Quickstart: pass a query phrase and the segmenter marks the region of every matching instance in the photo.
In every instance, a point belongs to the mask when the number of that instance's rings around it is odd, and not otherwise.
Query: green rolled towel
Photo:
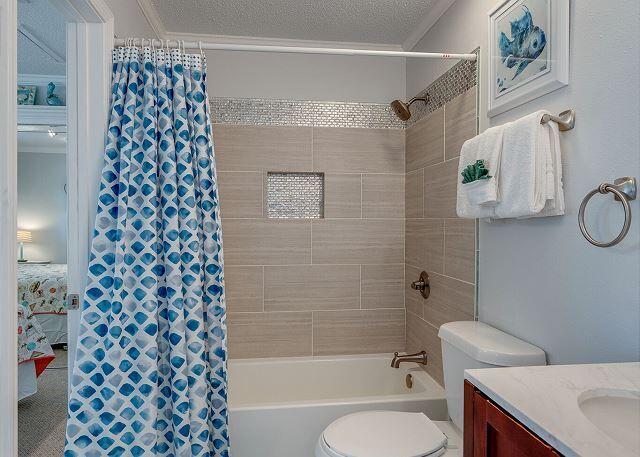
[[[484,160],[478,160],[473,164],[468,165],[461,173],[463,179],[462,183],[465,184],[473,182],[482,179],[488,179],[492,177],[489,174],[489,170],[485,166]]]

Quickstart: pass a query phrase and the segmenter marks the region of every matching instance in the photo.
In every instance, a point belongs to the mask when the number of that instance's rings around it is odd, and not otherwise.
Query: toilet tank
[[[472,321],[461,321],[443,324],[440,328],[438,335],[442,341],[442,351],[445,387],[449,415],[456,426],[461,430],[463,429],[463,414],[464,370],[468,369],[525,366],[546,365],[546,354],[542,349],[483,323]]]

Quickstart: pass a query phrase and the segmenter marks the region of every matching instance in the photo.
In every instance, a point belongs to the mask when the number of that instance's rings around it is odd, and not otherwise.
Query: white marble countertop
[[[465,378],[505,410],[545,441],[567,457],[601,457],[606,456],[627,457],[639,457],[636,453],[624,448],[616,441],[597,428],[580,410],[578,400],[581,394],[592,389],[619,389],[636,391],[640,390],[640,363],[617,363],[613,364],[561,365],[465,370]]]

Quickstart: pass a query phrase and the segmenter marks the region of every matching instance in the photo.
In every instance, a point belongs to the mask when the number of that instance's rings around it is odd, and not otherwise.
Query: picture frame
[[[503,0],[488,12],[489,49],[488,82],[488,116],[493,117],[569,84],[570,50],[569,46],[570,20],[569,10],[570,0]]]
[[[17,105],[35,105],[35,101],[36,97],[37,87],[33,85],[17,85]]]

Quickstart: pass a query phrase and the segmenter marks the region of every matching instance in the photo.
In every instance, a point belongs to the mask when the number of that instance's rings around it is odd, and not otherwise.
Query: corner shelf
[[[30,105],[19,105],[17,110],[18,124],[25,125],[66,125],[67,121],[66,110],[66,106],[31,105]]]

